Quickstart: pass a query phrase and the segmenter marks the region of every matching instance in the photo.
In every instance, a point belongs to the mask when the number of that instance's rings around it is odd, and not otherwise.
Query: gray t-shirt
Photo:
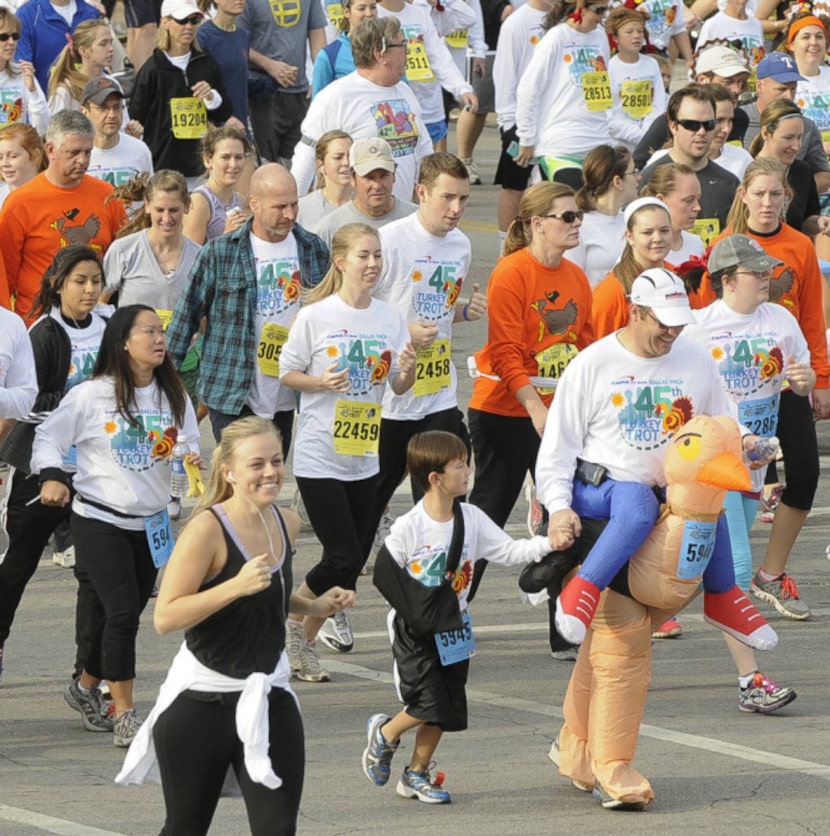
[[[809,117],[803,117],[804,133],[801,147],[796,157],[806,162],[813,173],[822,172],[830,170],[826,153],[825,154],[820,133],[814,122]],[[739,108],[747,114],[749,121],[743,140],[743,147],[748,151],[753,141],[760,131],[760,114],[756,102],[752,102]]]
[[[113,241],[104,258],[105,292],[110,293],[119,292],[118,307],[133,304],[146,304],[162,312],[172,312],[182,293],[192,266],[201,249],[199,245],[187,238],[183,238],[183,249],[177,266],[167,277],[163,274],[147,237],[147,229]]]
[[[299,199],[297,222],[308,231],[316,233],[318,226],[327,216],[338,208],[333,206],[325,199],[322,189],[316,189]]]
[[[364,223],[378,230],[388,223],[410,215],[417,210],[417,206],[410,202],[397,199],[391,211],[384,215],[377,217],[367,216],[355,208],[353,200],[327,215],[320,223],[315,232],[327,245],[330,250],[332,239],[339,228],[350,223]]]
[[[272,59],[281,61],[298,68],[296,85],[288,88],[279,87],[280,92],[291,93],[306,92],[310,86],[305,72],[307,39],[310,31],[325,28],[327,21],[321,4],[315,0],[304,2],[291,0],[247,0],[244,11],[237,22],[250,34],[250,48]],[[255,68],[251,70],[252,75],[267,78],[271,77]]]

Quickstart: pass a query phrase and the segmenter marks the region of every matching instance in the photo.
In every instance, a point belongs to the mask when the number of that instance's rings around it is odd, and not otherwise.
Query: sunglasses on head
[[[20,40],[20,33],[11,33],[5,32],[0,34],[0,42],[5,42],[10,39],[16,42]]]
[[[576,211],[572,211],[568,210],[561,213],[551,213],[540,216],[546,218],[552,218],[560,220],[567,224],[572,224],[577,220],[582,220],[584,216],[584,212],[580,210]]]
[[[188,17],[183,19],[173,18],[180,26],[189,25],[197,26],[201,22],[202,18],[202,14],[193,14]]]
[[[714,131],[716,124],[716,119],[705,120],[683,119],[677,119],[676,123],[688,131],[695,133],[702,129],[707,132]]]

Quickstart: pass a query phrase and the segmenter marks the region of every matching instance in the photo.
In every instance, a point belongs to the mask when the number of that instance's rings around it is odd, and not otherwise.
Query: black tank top
[[[195,626],[185,631],[185,640],[188,648],[201,663],[213,670],[230,677],[243,679],[255,672],[272,673],[285,645],[285,621],[289,606],[292,584],[290,548],[284,522],[277,508],[272,507],[283,537],[283,553],[278,567],[273,570],[271,585],[258,593],[237,599]],[[211,509],[222,527],[227,549],[227,562],[220,572],[200,587],[200,591],[209,589],[237,575],[247,559],[221,506]]]

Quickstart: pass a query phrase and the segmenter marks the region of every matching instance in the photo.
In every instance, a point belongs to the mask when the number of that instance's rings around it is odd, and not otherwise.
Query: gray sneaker
[[[602,786],[597,780],[593,790],[593,795],[601,804],[604,809],[627,811],[641,811],[645,809],[646,805],[645,799],[637,799],[623,800],[612,797]]]
[[[329,673],[322,668],[317,652],[315,641],[304,640],[299,655],[300,663],[300,667],[297,673],[297,678],[303,681],[310,682],[328,682],[330,678]]]
[[[560,764],[559,737],[557,736],[553,741],[548,752],[548,758],[558,768]],[[591,792],[594,788],[594,784],[587,784],[572,778],[571,781],[574,787],[583,792]]]
[[[300,657],[301,652],[304,640],[304,630],[302,622],[296,622],[292,620],[287,620],[286,623],[287,628],[285,650],[289,659],[292,675],[296,675],[302,667]]]
[[[406,798],[416,798],[425,803],[434,804],[451,803],[451,794],[442,788],[444,778],[443,773],[438,772],[433,783],[428,769],[418,772],[412,770],[407,767],[397,785],[396,791],[399,796]]]
[[[63,697],[66,703],[74,710],[81,713],[84,726],[87,730],[94,732],[112,732],[114,724],[108,708],[104,704],[100,690],[96,687],[86,692],[81,691],[78,677],[66,686]]]
[[[367,725],[367,746],[363,753],[362,760],[363,772],[370,781],[378,786],[386,785],[390,776],[390,767],[393,756],[399,745],[400,741],[390,742],[385,739],[380,728],[391,719],[388,715],[379,713],[370,716]]]
[[[137,734],[141,726],[141,722],[135,709],[128,709],[115,720],[113,726],[113,743],[115,747],[122,748],[128,748]]]
[[[782,687],[759,671],[756,671],[750,684],[747,688],[739,688],[739,710],[746,712],[755,712],[765,714],[770,714],[787,705],[797,698],[797,693],[789,687]]]
[[[337,652],[346,653],[353,649],[353,636],[346,612],[341,610],[333,616],[327,618],[318,633],[319,640],[327,647]]]
[[[809,607],[799,596],[796,582],[788,575],[784,573],[777,578],[767,581],[762,578],[758,571],[750,584],[750,589],[753,595],[758,598],[774,605],[777,611],[784,616],[797,620],[807,620],[812,616]]]

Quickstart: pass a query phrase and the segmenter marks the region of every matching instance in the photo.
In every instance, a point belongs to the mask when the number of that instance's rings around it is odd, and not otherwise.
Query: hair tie
[[[65,36],[67,41],[67,45],[69,50],[70,55],[73,57],[76,55],[75,50],[73,37],[71,33],[67,33]]]
[[[702,268],[708,271],[708,258],[711,247],[704,252],[702,257],[691,255],[688,260],[683,262],[675,268],[674,272],[678,275],[682,277],[692,270]]]
[[[567,17],[567,19],[579,24],[583,22],[582,8],[577,8],[574,12],[570,13]]]
[[[808,15],[793,22],[790,26],[787,38],[787,48],[791,46],[792,42],[799,31],[808,26],[816,26],[820,28],[826,37],[827,33],[823,23],[816,15]]]

